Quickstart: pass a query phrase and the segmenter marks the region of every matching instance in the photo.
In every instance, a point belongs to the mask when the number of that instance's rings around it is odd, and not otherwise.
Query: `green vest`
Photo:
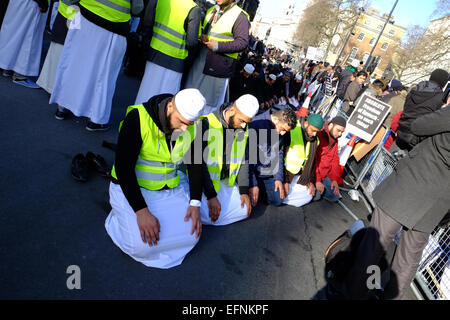
[[[232,30],[235,23],[241,12],[245,13],[248,19],[249,15],[236,4],[232,8],[227,10],[220,18],[217,22],[210,30],[208,34],[208,39],[213,39],[218,42],[229,42],[234,40],[234,38]],[[203,23],[203,29],[204,29],[213,16],[213,12],[215,5],[208,10]],[[230,57],[237,60],[239,52],[233,53],[226,53],[224,54]]]
[[[66,0],[60,0],[59,3],[58,8],[58,12],[64,17],[69,20],[73,20],[74,17],[76,12],[75,11],[71,6],[70,8],[70,1]]]
[[[182,161],[183,157],[189,149],[191,144],[195,137],[195,125],[189,126],[187,131],[180,135],[176,141],[174,149],[170,152],[166,141],[166,137],[159,129],[143,105],[128,106],[127,115],[132,109],[137,109],[139,113],[142,145],[135,168],[138,183],[140,187],[150,190],[159,190],[163,188],[167,185],[170,188],[178,187],[180,179],[177,170]],[[110,175],[117,179],[114,165]]]
[[[290,131],[291,142],[286,154],[284,161],[286,170],[295,175],[299,173],[304,167],[307,161],[310,151],[310,146],[311,142],[307,141],[306,146],[305,145],[303,137],[302,128],[300,123],[298,120],[296,128]],[[317,139],[317,145],[319,145],[319,140]]]
[[[195,7],[196,3],[191,0],[167,0],[163,1],[158,1],[156,7],[155,22],[153,28],[153,34],[150,46],[154,49],[174,58],[184,60],[188,55],[188,51],[186,48],[186,32],[184,28],[185,20],[191,9]]]
[[[128,22],[131,17],[131,7],[130,0],[81,0],[79,3],[86,9],[95,14],[109,21],[117,23]]]
[[[223,128],[221,123],[213,113],[212,113],[204,117],[200,117],[200,122],[202,118],[207,118],[209,122],[208,141],[208,151],[207,166],[209,174],[214,186],[215,191],[218,193],[220,190],[220,180],[223,163]],[[230,156],[230,164],[228,182],[229,187],[234,186],[242,161],[245,155],[246,144],[248,136],[248,129],[247,127],[244,138],[240,141],[236,140],[238,135],[235,135]]]

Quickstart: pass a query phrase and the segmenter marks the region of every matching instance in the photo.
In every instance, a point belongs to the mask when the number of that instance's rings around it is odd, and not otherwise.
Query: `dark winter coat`
[[[410,229],[427,233],[431,233],[448,212],[450,207],[450,106],[423,116],[412,123],[411,132],[417,136],[428,137],[414,148],[405,159],[401,160],[397,169],[391,176],[378,186],[374,193],[374,198],[378,206],[390,216],[398,222]]]
[[[441,87],[436,83],[429,81],[422,82],[407,95],[404,107],[404,112],[399,122],[398,137],[397,143],[400,148],[409,150],[422,140],[420,138],[411,132],[411,125],[413,121],[425,115],[437,111],[443,104],[443,92]]]

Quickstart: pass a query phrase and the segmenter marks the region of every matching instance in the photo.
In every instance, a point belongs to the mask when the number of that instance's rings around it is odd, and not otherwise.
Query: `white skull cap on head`
[[[274,81],[278,78],[273,74],[270,74],[269,77],[271,79]]]
[[[246,64],[244,68],[244,71],[250,74],[252,74],[254,72],[255,68],[252,64]]]
[[[246,94],[237,99],[235,103],[236,103],[236,107],[245,115],[250,118],[252,118],[255,116],[259,109],[259,104],[257,99],[253,95],[247,94]]]
[[[189,121],[196,121],[202,114],[204,108],[206,104],[206,100],[203,96],[198,89],[190,88],[192,89],[185,89],[178,92],[175,96],[175,104],[177,109],[183,117]]]

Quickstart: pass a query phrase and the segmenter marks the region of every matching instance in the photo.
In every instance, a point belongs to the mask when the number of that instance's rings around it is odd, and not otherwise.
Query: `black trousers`
[[[372,274],[368,272],[371,266],[380,266],[384,255],[390,245],[398,232],[403,226],[392,218],[386,213],[377,207],[374,212],[368,229],[358,249],[357,257],[354,264],[349,273],[345,282],[346,294],[350,299],[358,300],[368,298],[368,282]],[[407,230],[402,233],[390,267],[390,271],[381,275],[380,284],[384,291],[384,299],[401,299],[410,285],[417,271],[422,255],[422,253],[428,242],[430,234],[412,230]]]

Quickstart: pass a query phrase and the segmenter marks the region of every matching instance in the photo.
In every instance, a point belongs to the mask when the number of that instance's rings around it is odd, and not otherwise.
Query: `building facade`
[[[344,50],[339,62],[341,64],[351,64],[356,60],[362,61],[364,65],[369,58],[371,52],[375,45],[377,39],[388,17],[387,13],[382,17],[376,9],[370,9],[366,12],[362,13],[356,24],[352,34]],[[382,35],[373,52],[372,56],[377,58],[378,63],[372,75],[374,77],[381,77],[388,66],[392,56],[401,42],[402,38],[406,32],[406,29],[395,24],[393,16],[385,28]]]

